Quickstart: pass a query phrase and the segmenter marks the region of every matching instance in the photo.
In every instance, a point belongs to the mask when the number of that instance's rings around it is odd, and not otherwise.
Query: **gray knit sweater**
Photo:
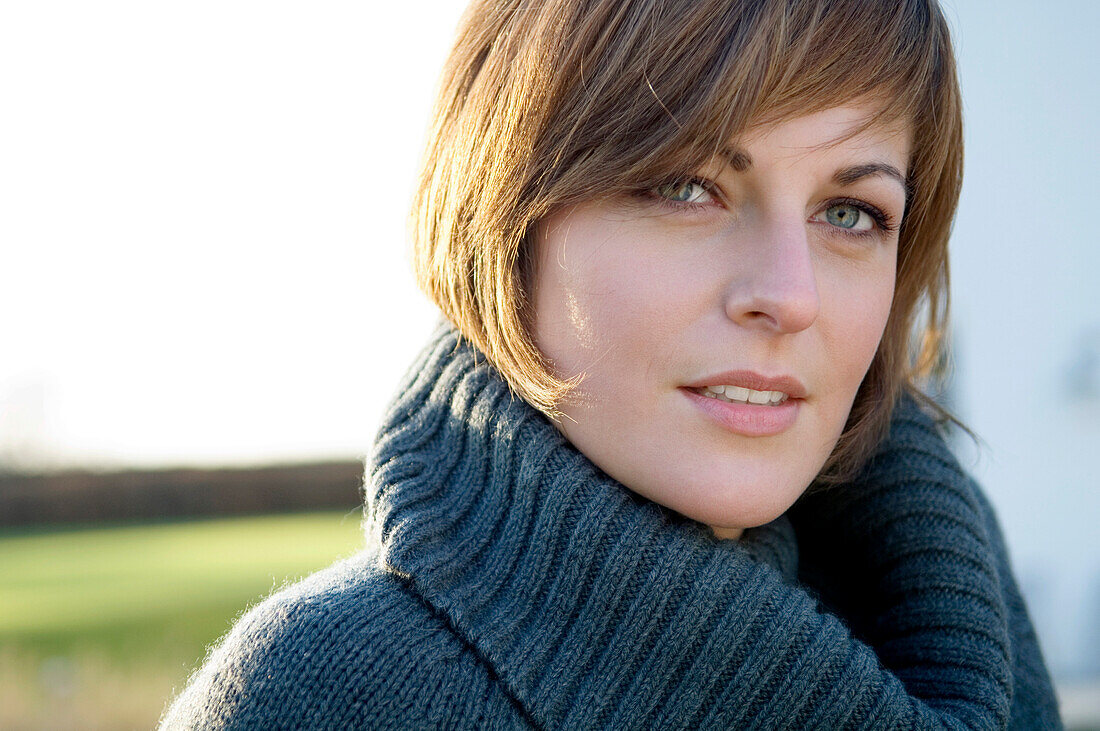
[[[802,501],[789,515],[734,542],[714,540],[706,530],[636,496],[598,470],[537,412],[511,395],[501,377],[448,328],[442,328],[407,377],[379,435],[366,485],[368,549],[268,598],[241,619],[164,715],[163,728],[306,729],[397,728],[1056,728],[1060,727],[1047,673],[988,504],[952,458],[929,418],[908,401],[900,403],[889,438],[858,483]]]

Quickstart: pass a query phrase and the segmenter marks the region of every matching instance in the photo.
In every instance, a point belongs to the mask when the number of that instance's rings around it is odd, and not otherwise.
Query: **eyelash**
[[[859,199],[847,198],[829,200],[824,209],[840,205],[849,205],[870,216],[880,230],[888,234],[894,233],[898,228],[890,216],[877,207]],[[839,232],[855,236],[868,236],[873,231],[852,232],[835,226]]]
[[[680,186],[692,184],[700,185],[711,197],[720,198],[715,189],[715,184],[709,180],[697,177],[690,177],[686,178],[678,178],[661,183],[650,188],[638,191],[641,197],[652,200],[659,205],[664,206],[673,211],[700,210],[708,207],[708,203],[688,202],[682,202],[674,201],[657,193],[657,189],[666,186]]]
[[[642,196],[672,211],[695,211],[707,208],[711,204],[695,202],[678,202],[656,193],[657,189],[666,185],[679,186],[693,184],[700,185],[710,196],[722,200],[716,191],[716,185],[711,181],[704,178],[690,177],[665,182],[639,192]],[[878,207],[859,199],[844,197],[828,200],[823,210],[840,205],[849,205],[870,216],[880,231],[889,234],[893,233],[899,228],[892,218]],[[839,234],[860,238],[874,235],[874,230],[862,231],[852,231],[831,225]]]

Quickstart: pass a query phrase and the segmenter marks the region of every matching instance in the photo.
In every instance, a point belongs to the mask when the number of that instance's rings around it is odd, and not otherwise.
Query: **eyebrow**
[[[873,162],[840,169],[833,175],[833,179],[837,184],[847,186],[867,177],[882,176],[892,179],[899,183],[908,197],[911,191],[911,183],[898,168],[890,164],[882,162]],[[751,156],[743,150],[733,147],[722,149],[723,155],[728,165],[737,172],[744,172],[753,166],[753,162]]]
[[[722,153],[725,158],[728,165],[737,172],[743,172],[750,168],[753,163],[751,158],[747,153],[742,150],[733,147],[723,149]]]
[[[894,166],[887,163],[875,162],[844,168],[836,172],[833,177],[834,181],[841,185],[850,185],[866,177],[877,176],[884,176],[892,179],[899,183],[908,197],[911,187],[907,178]]]

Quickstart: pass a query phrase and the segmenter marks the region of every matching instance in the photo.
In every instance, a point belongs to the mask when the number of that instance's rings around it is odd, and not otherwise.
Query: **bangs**
[[[842,0],[828,3],[795,1],[709,2],[604,2],[584,11],[586,17],[553,61],[555,82],[545,86],[563,104],[550,104],[545,150],[555,189],[569,199],[591,197],[599,186],[604,194],[655,183],[670,173],[694,171],[753,124],[772,123],[871,98],[881,102],[881,109],[866,125],[905,119],[920,127],[944,74],[942,49],[949,41],[938,10],[924,0]]]

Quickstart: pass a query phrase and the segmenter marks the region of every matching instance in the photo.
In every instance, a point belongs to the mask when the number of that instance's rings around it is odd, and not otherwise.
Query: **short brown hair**
[[[877,120],[906,120],[913,129],[907,209],[900,231],[894,302],[882,341],[856,397],[848,423],[818,482],[846,479],[865,462],[885,432],[896,397],[941,358],[948,303],[947,244],[960,189],[962,166],[961,105],[948,26],[935,0],[475,0],[465,13],[443,74],[412,218],[417,280],[461,333],[489,359],[522,398],[552,417],[571,385],[554,377],[533,341],[525,273],[535,223],[559,207],[661,184],[671,173],[692,173],[751,124],[780,121],[870,97],[885,101]],[[911,355],[910,338],[923,311],[920,347]]]

